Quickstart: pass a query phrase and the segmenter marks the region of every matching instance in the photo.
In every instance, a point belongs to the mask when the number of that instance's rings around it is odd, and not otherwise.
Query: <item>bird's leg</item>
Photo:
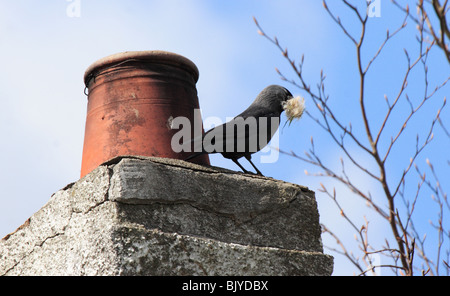
[[[244,173],[251,173],[245,169],[237,160],[237,159],[232,158],[232,161],[236,163],[241,169]]]
[[[256,171],[258,175],[264,176],[263,175],[252,162],[251,159],[251,155],[245,155],[245,157],[250,163]]]

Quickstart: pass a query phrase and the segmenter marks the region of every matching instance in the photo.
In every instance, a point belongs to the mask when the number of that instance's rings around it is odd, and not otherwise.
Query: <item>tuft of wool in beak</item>
[[[303,97],[298,96],[290,99],[286,101],[282,102],[282,106],[285,111],[290,125],[294,119],[300,119],[302,116],[304,112],[305,106],[305,101]]]

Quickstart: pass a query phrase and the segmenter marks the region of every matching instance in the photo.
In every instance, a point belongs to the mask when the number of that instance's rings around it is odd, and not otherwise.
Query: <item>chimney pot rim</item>
[[[166,51],[158,50],[149,50],[145,51],[130,51],[122,52],[110,55],[102,58],[96,61],[87,68],[84,75],[84,79],[85,85],[90,78],[90,75],[94,73],[96,70],[110,66],[128,60],[133,59],[145,61],[151,61],[160,63],[165,64],[177,66],[186,70],[191,73],[194,77],[195,82],[197,82],[199,77],[199,71],[196,65],[192,61],[185,57],[181,55],[174,53]]]

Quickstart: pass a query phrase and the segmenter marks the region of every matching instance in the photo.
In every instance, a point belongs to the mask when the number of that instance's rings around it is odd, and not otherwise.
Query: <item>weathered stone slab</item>
[[[164,231],[207,237],[227,242],[322,252],[321,235],[317,205],[314,197],[314,193],[303,187],[269,178],[240,174],[230,174],[215,172],[194,171],[149,161],[133,159],[124,159],[114,166],[109,193],[109,200],[123,203],[139,205],[138,218],[136,214],[136,207],[121,207],[126,213],[130,208],[133,214],[125,214],[124,219],[131,219],[136,223],[141,223],[150,228],[156,227]]]
[[[304,187],[268,178],[241,174],[218,168],[200,166],[176,160],[149,158],[124,157],[113,160],[101,166],[77,182],[67,186],[53,195],[47,204],[31,217],[17,230],[0,241],[0,275],[330,275],[333,267],[332,257],[322,253],[318,212],[313,192]]]

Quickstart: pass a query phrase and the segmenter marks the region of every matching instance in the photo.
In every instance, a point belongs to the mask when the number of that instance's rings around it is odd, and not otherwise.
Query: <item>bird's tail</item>
[[[202,135],[195,138],[190,141],[191,148],[193,148],[193,150],[191,150],[193,153],[185,159],[183,160],[187,161],[202,155],[208,153],[204,150],[203,145],[203,139],[204,135]]]
[[[201,152],[199,152],[192,154],[185,159],[183,160],[187,161],[202,155],[207,153],[204,151]]]

